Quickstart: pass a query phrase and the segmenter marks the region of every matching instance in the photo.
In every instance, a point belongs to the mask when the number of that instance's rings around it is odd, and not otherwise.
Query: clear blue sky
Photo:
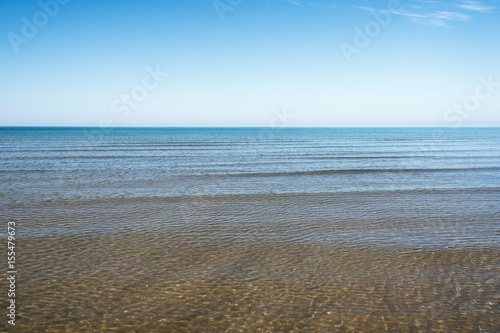
[[[56,0],[28,1],[0,0],[0,86],[1,90],[0,125],[171,126],[397,126],[500,125],[500,47],[500,2],[464,0],[350,1],[303,0],[137,1]]]

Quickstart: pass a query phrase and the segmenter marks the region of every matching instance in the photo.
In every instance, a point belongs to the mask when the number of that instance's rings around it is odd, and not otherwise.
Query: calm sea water
[[[155,332],[500,332],[500,129],[476,128],[442,129],[375,128],[301,129],[143,128],[106,130],[75,128],[0,128],[0,222],[16,221],[17,229],[18,292],[16,332],[73,332],[82,331]],[[2,303],[6,309],[7,280],[1,279]]]

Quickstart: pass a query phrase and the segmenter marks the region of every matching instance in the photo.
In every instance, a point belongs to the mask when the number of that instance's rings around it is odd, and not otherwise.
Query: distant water
[[[0,128],[0,222],[16,221],[19,270],[18,324],[15,329],[24,332],[94,331],[189,332],[500,332],[500,129],[484,128],[339,128],[335,129],[263,128],[137,128],[108,130],[77,128]],[[3,294],[9,289],[4,278],[0,285]]]

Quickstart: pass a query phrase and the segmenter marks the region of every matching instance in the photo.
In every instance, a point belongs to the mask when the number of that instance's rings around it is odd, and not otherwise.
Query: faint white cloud
[[[305,6],[300,2],[302,1],[296,0],[288,0],[289,2],[295,5],[302,7]]]
[[[324,8],[328,9],[337,8],[338,8],[338,4],[334,3],[331,2],[333,1],[323,0],[285,0],[288,2],[294,5],[302,7],[307,6],[312,6]]]
[[[491,12],[496,8],[493,6],[486,5],[481,1],[477,1],[472,0],[468,1],[464,1],[456,7],[467,10],[480,12],[487,13]]]
[[[439,0],[410,0],[406,3],[402,3],[399,9],[392,14],[403,16],[408,18],[413,22],[428,26],[453,28],[453,22],[464,22],[473,20],[475,14],[482,13],[491,13],[497,8],[489,2],[476,0],[441,1]],[[355,8],[367,11],[374,11],[379,9],[365,6],[352,6]]]

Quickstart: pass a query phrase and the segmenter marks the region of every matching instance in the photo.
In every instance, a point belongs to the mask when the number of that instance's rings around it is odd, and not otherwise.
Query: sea
[[[5,331],[23,332],[500,332],[500,128],[154,128],[0,127],[0,221],[4,272],[0,283],[2,324]],[[15,222],[15,326],[8,323],[9,290],[7,249],[8,223]]]

